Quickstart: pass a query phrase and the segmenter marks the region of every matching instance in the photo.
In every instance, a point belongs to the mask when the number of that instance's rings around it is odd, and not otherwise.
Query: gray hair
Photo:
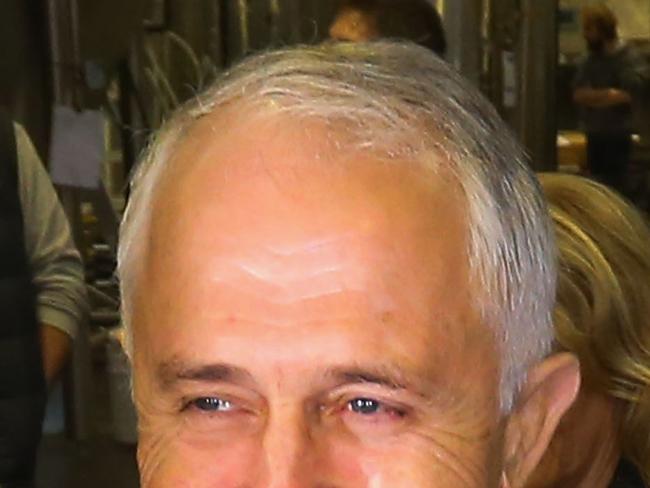
[[[445,63],[423,48],[410,44],[375,42],[364,44],[331,44],[290,48],[250,57],[220,78],[212,87],[175,113],[153,139],[133,179],[131,198],[122,224],[118,263],[127,336],[131,336],[131,297],[147,231],[152,197],[158,180],[173,151],[197,120],[218,110],[227,104],[238,103],[268,111],[278,111],[291,117],[346,124],[346,139],[352,130],[356,145],[380,151],[396,160],[401,146],[426,169],[448,171],[456,178],[465,196],[469,221],[469,259],[471,280],[478,310],[485,324],[492,327],[501,349],[500,404],[504,413],[510,410],[531,365],[548,354],[553,338],[551,315],[555,294],[555,257],[553,237],[541,191],[522,150],[496,112],[480,93]]]

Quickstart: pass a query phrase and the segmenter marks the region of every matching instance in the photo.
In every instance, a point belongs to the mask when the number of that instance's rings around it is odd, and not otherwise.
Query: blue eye
[[[370,415],[375,414],[379,412],[381,408],[381,404],[377,401],[372,399],[364,398],[359,398],[352,400],[348,403],[348,407],[352,412],[357,413],[363,415]]]
[[[219,398],[211,397],[204,397],[192,401],[192,405],[199,410],[210,412],[226,412],[232,410],[233,406],[231,402]]]

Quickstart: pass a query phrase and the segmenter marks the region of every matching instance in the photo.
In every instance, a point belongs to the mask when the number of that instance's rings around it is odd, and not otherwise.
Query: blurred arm
[[[597,89],[586,87],[579,87],[574,92],[573,101],[580,105],[591,108],[606,108],[620,105],[629,104],[632,102],[632,97],[627,91],[615,88]]]
[[[37,315],[41,328],[44,369],[49,384],[58,375],[67,360],[73,340],[86,313],[87,303],[83,266],[80,255],[73,243],[67,218],[47,173],[26,133],[20,126],[16,126],[19,174],[19,191],[23,212],[26,252],[30,263],[37,296]]]

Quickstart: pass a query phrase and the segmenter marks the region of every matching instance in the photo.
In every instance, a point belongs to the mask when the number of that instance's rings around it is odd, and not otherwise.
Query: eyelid
[[[179,400],[179,406],[178,411],[182,412],[191,409],[193,403],[201,399],[211,398],[218,399],[225,402],[229,402],[233,407],[233,411],[246,412],[253,412],[261,409],[260,400],[258,396],[250,392],[242,391],[234,391],[234,388],[198,388],[193,392],[186,392]],[[212,413],[228,413],[216,411]]]
[[[345,397],[350,399],[362,397],[368,397],[387,404],[396,404],[411,403],[415,396],[407,391],[402,389],[394,389],[387,386],[374,383],[357,383],[353,384],[348,384],[338,387],[328,394],[328,400],[338,399]]]
[[[180,411],[184,412],[188,411],[192,409],[201,410],[195,405],[199,400],[206,399],[217,399],[224,402],[228,402],[236,408],[236,404],[230,400],[218,395],[200,395],[198,396],[184,397],[181,401],[181,406]],[[219,411],[215,411],[214,413],[219,413]],[[205,412],[208,413],[208,411]]]
[[[374,415],[390,414],[395,413],[400,417],[408,414],[408,409],[400,405],[395,405],[373,397],[357,397],[359,396],[348,399],[345,404],[347,411],[353,414],[370,417]],[[364,414],[360,412],[355,412],[352,407],[352,403],[356,400],[370,400],[378,405],[379,409],[376,413],[370,414]]]
[[[390,390],[388,392],[386,387],[372,384],[373,388],[368,388],[365,383],[360,385],[348,385],[332,392],[326,399],[327,410],[339,410],[342,408],[348,409],[348,404],[353,400],[363,398],[369,399],[378,402],[383,409],[398,411],[407,414],[414,411],[415,407],[409,400],[409,394],[401,395],[397,392]]]
[[[200,397],[190,402],[189,408],[193,408],[199,411],[207,413],[224,414],[235,413],[240,410],[236,404],[228,400],[217,397]]]

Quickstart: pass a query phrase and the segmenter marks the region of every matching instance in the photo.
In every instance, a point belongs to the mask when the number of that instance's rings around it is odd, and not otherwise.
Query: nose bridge
[[[267,488],[306,488],[316,486],[314,478],[315,459],[317,455],[313,435],[313,428],[307,411],[300,406],[283,403],[275,407],[269,414],[264,434],[263,445],[266,467],[267,481],[263,486]]]

